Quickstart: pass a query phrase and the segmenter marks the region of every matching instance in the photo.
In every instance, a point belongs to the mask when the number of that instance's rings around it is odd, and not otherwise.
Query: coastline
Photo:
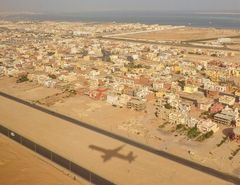
[[[37,21],[42,22],[46,21],[57,22],[73,22],[92,23],[90,22],[99,23],[128,23],[137,24],[137,23],[149,25],[154,24],[164,25],[181,26],[186,26],[200,28],[206,28],[229,29],[240,29],[240,13],[236,12],[235,13],[231,12],[190,12],[182,13],[174,12],[170,13],[156,12],[126,12],[124,15],[124,12],[119,12],[107,12],[85,13],[87,12],[79,13],[71,13],[73,14],[65,13],[62,14],[58,13],[20,13],[14,14],[8,13],[4,14],[0,14],[0,20],[13,21]]]

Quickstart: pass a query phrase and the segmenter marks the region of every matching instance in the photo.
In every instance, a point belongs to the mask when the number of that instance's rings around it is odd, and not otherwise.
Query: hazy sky
[[[15,12],[23,11],[44,12],[70,12],[93,11],[116,10],[181,10],[217,10],[239,10],[240,13],[240,0],[0,0],[0,11]]]

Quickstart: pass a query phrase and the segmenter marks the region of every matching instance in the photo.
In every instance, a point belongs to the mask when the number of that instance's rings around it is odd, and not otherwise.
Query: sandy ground
[[[215,134],[214,137],[202,143],[190,141],[183,136],[174,137],[175,133],[171,133],[168,128],[161,131],[157,130],[158,125],[163,124],[157,120],[150,114],[146,114],[142,112],[137,112],[124,108],[123,109],[115,108],[104,102],[93,100],[85,96],[77,96],[65,100],[63,103],[57,103],[49,108],[61,113],[104,129],[124,136],[155,147],[161,149],[167,149],[170,153],[177,154],[183,157],[212,167],[221,171],[226,171],[229,173],[233,173],[236,175],[240,175],[240,173],[235,173],[240,161],[240,157],[236,156],[233,161],[229,161],[228,158],[232,152],[239,146],[235,143],[227,143],[219,148],[215,146],[221,141],[224,136],[222,130]],[[194,155],[189,156],[187,151],[193,151]],[[148,112],[154,112],[150,106],[148,106]],[[168,125],[168,127],[173,127],[172,125]],[[222,160],[222,163],[217,162]]]
[[[183,28],[171,30],[165,30],[157,32],[142,33],[134,34],[127,34],[121,37],[125,38],[125,37],[129,38],[142,39],[150,40],[165,41],[185,41],[199,39],[206,39],[220,37],[218,38],[231,36],[235,35],[239,35],[239,32],[232,30],[226,30],[210,28],[195,28],[185,27],[187,28]]]
[[[56,103],[52,106],[48,108],[93,125],[115,133],[138,141],[169,152],[190,160],[209,166],[220,171],[224,171],[238,176],[240,174],[239,169],[240,157],[238,154],[231,162],[228,158],[234,150],[238,147],[236,143],[227,143],[218,148],[216,145],[221,142],[222,138],[224,135],[221,130],[210,139],[201,143],[190,141],[185,137],[178,134],[169,132],[170,125],[163,129],[159,130],[158,126],[162,124],[158,119],[154,119],[154,115],[148,114],[141,112],[137,112],[124,108],[121,109],[113,107],[103,101],[97,101],[85,96],[75,96]],[[40,87],[36,87],[28,83],[16,84],[14,78],[3,78],[0,82],[0,90],[23,99],[32,100],[38,100],[44,98],[44,96],[52,95],[58,90]],[[154,112],[154,107],[148,106],[147,112]],[[192,151],[195,155],[189,155],[188,151]],[[189,57],[189,59],[198,59]],[[176,138],[175,135],[179,135]]]
[[[36,142],[75,162],[84,167],[93,171],[99,175],[112,181],[117,184],[129,184],[133,185],[157,184],[161,181],[161,185],[178,184],[176,185],[195,184],[221,185],[232,184],[217,178],[172,161],[155,155],[113,139],[62,120],[12,101],[1,97],[0,100],[0,120],[3,125]],[[119,158],[113,158],[107,162],[103,162],[101,157],[102,153],[97,151],[94,151],[89,148],[90,145],[95,145],[107,149],[114,149],[120,146],[124,145],[123,149],[119,151],[122,155],[126,155],[130,152],[133,152],[133,156],[137,156],[136,160],[132,163]]]
[[[83,121],[97,125],[101,127],[110,129],[110,128],[132,119],[136,119],[144,116],[143,114],[135,111],[132,111],[126,108],[122,108],[122,109],[114,107],[107,103],[103,101],[97,101],[90,98],[86,96],[76,96],[67,99],[62,103],[59,102],[52,106],[51,105],[51,109],[53,109],[64,114],[71,116]]]
[[[15,142],[4,136],[0,134],[0,184],[3,185],[83,185],[83,183],[78,180],[73,180],[73,177],[68,176],[67,174],[41,158],[27,149]]]
[[[55,94],[60,92],[59,90],[51,88],[45,88],[41,86],[28,82],[24,83],[16,83],[16,78],[12,78],[2,77],[0,79],[0,91],[4,91],[9,93],[13,95],[30,101],[43,99],[44,98],[48,96],[51,96]]]

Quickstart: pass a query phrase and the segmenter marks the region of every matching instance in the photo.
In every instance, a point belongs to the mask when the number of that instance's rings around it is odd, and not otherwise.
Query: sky
[[[60,12],[73,13],[87,11],[98,11],[133,10],[152,10],[169,11],[167,10],[176,11],[187,11],[185,10],[194,11],[221,11],[225,10],[232,11],[240,11],[240,0],[0,0],[0,12],[53,12],[55,13]]]

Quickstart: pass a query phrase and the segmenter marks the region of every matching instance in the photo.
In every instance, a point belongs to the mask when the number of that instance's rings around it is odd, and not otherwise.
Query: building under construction
[[[137,111],[141,111],[145,109],[146,107],[146,103],[144,101],[137,99],[131,99],[127,104],[127,108],[136,110]]]

